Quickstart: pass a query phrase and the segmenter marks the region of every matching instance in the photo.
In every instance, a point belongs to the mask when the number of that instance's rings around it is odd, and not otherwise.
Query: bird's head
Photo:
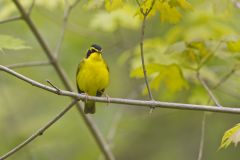
[[[93,53],[97,53],[102,54],[102,49],[99,45],[95,44],[93,44],[88,50],[86,57],[87,58]]]

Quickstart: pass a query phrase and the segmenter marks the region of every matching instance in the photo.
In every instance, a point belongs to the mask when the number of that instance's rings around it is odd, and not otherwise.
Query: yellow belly
[[[108,72],[106,64],[105,65],[104,61],[84,61],[82,65],[77,76],[77,81],[79,89],[84,92],[90,95],[96,96],[97,92],[98,91],[99,91],[106,88],[108,86],[109,82],[109,72]]]

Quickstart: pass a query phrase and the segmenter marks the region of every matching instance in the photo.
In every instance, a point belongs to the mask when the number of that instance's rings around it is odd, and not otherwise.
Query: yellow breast
[[[109,72],[107,66],[100,53],[92,53],[88,58],[83,60],[79,65],[79,71],[77,75],[77,81],[79,89],[90,95],[96,96],[97,92],[107,87],[109,83]]]

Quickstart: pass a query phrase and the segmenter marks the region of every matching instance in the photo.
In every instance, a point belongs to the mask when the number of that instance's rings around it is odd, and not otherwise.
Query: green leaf
[[[228,1],[230,0],[211,0],[212,2],[212,6],[213,10],[217,17],[218,14],[222,14],[223,16],[223,14],[228,15],[226,14],[231,14],[232,7],[231,9],[231,7],[232,3],[230,2]]]
[[[103,11],[99,12],[91,19],[90,26],[91,27],[95,29],[100,29],[107,32],[112,32],[116,30],[121,27],[127,28],[130,29],[135,29],[139,27],[140,21],[140,20],[134,17],[133,16],[134,12],[134,8],[130,5],[124,5],[121,9],[115,10],[110,13]]]
[[[159,72],[163,66],[159,64],[156,64],[152,63],[154,64],[149,64],[145,66],[147,73],[147,75],[150,75],[156,72]],[[131,77],[140,78],[144,77],[143,70],[142,71],[142,67],[143,66],[139,67],[131,71],[130,76]]]
[[[234,143],[235,147],[238,143],[239,141],[240,143],[240,123],[236,124],[233,128],[231,128],[225,132],[222,139],[221,144],[219,148],[219,149],[226,148],[232,143]]]
[[[160,18],[162,22],[176,23],[180,21],[182,17],[181,13],[179,12],[177,8],[184,9],[192,9],[192,7],[190,3],[189,3],[185,0],[172,0],[168,1],[156,1],[156,5],[155,3],[156,8],[160,13]]]
[[[105,0],[105,6],[106,10],[110,12],[118,9],[123,7],[123,1],[121,0]]]
[[[151,89],[158,90],[160,85],[161,84],[163,84],[167,87],[169,91],[174,93],[175,92],[187,87],[187,83],[183,76],[181,69],[177,64],[164,65],[162,64],[153,64],[155,63],[146,65],[146,69],[149,80],[150,79],[149,75],[153,75],[151,74],[156,73],[158,74],[156,75],[151,76],[150,87]],[[144,76],[142,69],[142,67],[138,67],[131,72],[130,76],[132,77],[139,78],[143,78]],[[144,89],[142,94],[146,94],[148,90]]]
[[[237,53],[235,52],[240,52],[240,39],[236,41],[229,41],[227,42],[227,46],[230,52]]]
[[[163,22],[167,21],[165,22],[175,23],[179,22],[181,18],[181,15],[176,8],[177,7],[171,7],[169,3],[167,2],[162,2],[164,3],[160,3],[158,6],[158,9],[160,13],[160,18],[162,22]]]
[[[185,0],[177,0],[180,7],[184,9],[192,9],[192,5],[190,3]]]
[[[191,92],[188,98],[188,102],[194,104],[203,104],[207,102],[208,98],[208,96],[205,89],[202,86],[198,85],[194,87],[190,87],[192,88],[191,91]]]
[[[163,80],[169,90],[174,93],[175,92],[180,90],[184,88],[187,88],[187,83],[183,76],[181,69],[178,65],[174,64],[170,65],[169,65],[164,68],[164,72],[163,70],[162,73],[164,73],[164,80]],[[161,74],[161,72],[159,73]]]
[[[142,10],[145,14],[151,7],[152,9],[147,16],[147,17],[151,17],[155,15],[156,13],[156,0],[154,4],[153,1],[153,0],[145,0],[141,2],[140,5],[140,9],[139,7],[135,15],[137,15],[141,18],[143,19],[144,16],[143,15],[141,11]]]
[[[6,49],[15,50],[30,48],[30,47],[25,44],[25,42],[20,39],[16,38],[6,35],[0,35],[0,50]]]

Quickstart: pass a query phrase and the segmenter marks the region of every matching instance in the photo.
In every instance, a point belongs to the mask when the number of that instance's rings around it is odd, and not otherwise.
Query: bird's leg
[[[96,95],[100,97],[100,96],[105,95],[103,96],[107,98],[107,102],[109,102],[107,104],[111,103],[110,102],[109,98],[111,97],[107,95],[104,91],[106,89],[101,89],[103,90],[98,90]]]
[[[84,93],[80,93],[85,96],[84,102],[86,103],[88,101],[88,97],[89,95],[87,93],[83,92]]]
[[[111,97],[106,93],[102,93],[105,95],[103,96],[107,98],[107,103],[108,101],[107,105],[109,105],[110,101],[109,97],[110,99]]]

